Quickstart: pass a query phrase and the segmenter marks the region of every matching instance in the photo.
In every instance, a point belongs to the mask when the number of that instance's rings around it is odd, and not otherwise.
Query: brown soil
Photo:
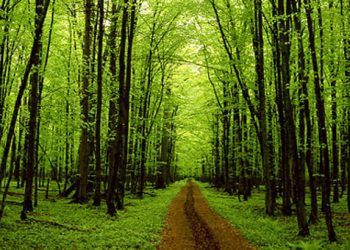
[[[196,184],[190,181],[180,192],[170,206],[168,215],[165,221],[165,227],[160,245],[158,246],[158,250],[170,250],[211,249],[215,250],[220,249],[236,250],[257,249],[250,245],[240,234],[238,230],[233,228],[227,221],[219,216],[211,209],[210,209],[199,188]]]

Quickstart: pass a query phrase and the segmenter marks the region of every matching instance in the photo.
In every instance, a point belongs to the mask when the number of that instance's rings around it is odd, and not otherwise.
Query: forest
[[[0,249],[279,249],[350,249],[350,1],[337,0],[36,0],[0,0]]]

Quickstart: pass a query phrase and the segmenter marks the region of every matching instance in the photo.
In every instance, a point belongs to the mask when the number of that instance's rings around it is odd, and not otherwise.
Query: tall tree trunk
[[[346,177],[345,176],[347,171],[347,197],[348,211],[350,214],[350,139],[349,141],[350,135],[350,36],[349,27],[350,15],[349,17],[350,11],[350,4],[347,0],[344,4],[342,0],[341,1],[341,15],[343,19],[342,23],[343,27],[343,41],[345,65],[344,82],[344,88],[345,92],[344,96],[345,101],[344,116],[345,119],[343,131],[343,137],[344,143],[343,148],[343,152],[342,154],[344,159],[343,166],[343,175],[342,179],[344,179],[344,183],[343,185],[345,190],[345,181]]]
[[[147,85],[145,89],[145,81],[142,87],[143,98],[142,103],[140,108],[142,125],[141,123],[141,135],[140,148],[141,152],[140,169],[140,183],[138,193],[139,196],[142,197],[145,183],[145,172],[146,174],[145,168],[146,160],[147,140],[149,133],[147,130],[149,107],[150,95],[152,79],[153,69],[152,63],[153,55],[153,44],[154,38],[153,40],[154,34],[155,24],[154,22],[152,31],[152,35],[149,54],[147,58]]]
[[[99,14],[99,23],[98,44],[97,67],[97,99],[96,122],[95,140],[96,146],[95,152],[96,162],[96,173],[95,190],[94,205],[99,206],[101,202],[101,124],[102,102],[102,87],[103,81],[102,83],[103,71],[103,60],[102,56],[103,52],[103,44],[104,26],[103,21],[104,23],[104,0],[99,0],[98,4]]]
[[[333,202],[335,203],[339,202],[339,155],[338,144],[339,142],[338,137],[337,114],[337,99],[336,101],[337,93],[337,78],[336,80],[337,75],[336,71],[337,71],[335,64],[335,57],[334,44],[335,43],[331,42],[330,57],[331,55],[330,66],[330,77],[332,93],[331,95],[332,101],[332,129],[331,127],[332,133],[332,171],[333,193]],[[330,20],[330,29],[333,36],[333,20]],[[333,0],[329,4],[329,9],[333,11]]]
[[[17,183],[17,188],[20,188],[20,171],[21,167],[22,151],[22,145],[23,131],[23,127],[20,121],[19,127],[19,131],[17,151],[18,151],[16,155],[16,163],[14,173],[15,179]],[[21,111],[19,116],[21,117],[19,119],[21,122],[22,118],[22,113]]]
[[[287,134],[285,122],[285,113],[283,99],[282,85],[281,60],[281,56],[278,25],[277,16],[278,18],[277,7],[275,3],[272,7],[272,14],[276,19],[273,24],[272,30],[274,43],[273,46],[274,78],[275,87],[276,91],[276,102],[279,120],[279,126],[281,149],[281,158],[279,161],[281,166],[279,175],[280,177],[280,191],[283,196],[283,200],[282,211],[285,216],[291,214],[291,197],[290,178],[287,163],[287,158],[288,154],[287,149]]]
[[[30,105],[29,110],[30,112],[28,138],[27,156],[26,177],[25,190],[23,208],[21,218],[25,220],[27,211],[33,211],[32,194],[34,171],[35,171],[36,161],[35,157],[36,153],[35,151],[37,140],[36,142],[37,126],[38,100],[39,98],[38,94],[41,70],[42,60],[42,43],[40,38],[38,45],[38,50],[33,59],[33,71],[30,80],[31,84],[30,101],[29,99]],[[40,22],[40,18],[44,15],[45,11],[43,8],[44,0],[36,0],[36,13],[37,17],[35,21],[36,26],[38,26]]]
[[[233,95],[232,102],[233,107],[232,112],[233,113],[232,120],[233,118],[232,127],[232,150],[231,148],[232,156],[231,154],[232,160],[232,171],[231,169],[232,175],[232,193],[236,192],[237,173],[237,167],[241,164],[237,160],[238,157],[236,157],[237,153],[237,148],[239,148],[242,143],[239,139],[241,132],[241,128],[240,105],[240,101],[239,88],[237,82],[235,82],[232,87],[232,91]],[[246,110],[244,108],[242,111],[242,127],[244,123],[244,118]],[[243,146],[241,149],[243,150]]]
[[[150,100],[152,80],[153,80],[153,62],[152,64],[153,59],[155,38],[156,26],[156,21],[155,19],[158,13],[158,9],[157,8],[153,15],[153,21],[151,31],[151,37],[149,47],[149,52],[146,59],[145,66],[145,76],[142,77],[146,79],[141,81],[141,92],[143,96],[141,99],[140,108],[140,116],[141,124],[140,131],[141,129],[140,148],[141,152],[140,167],[140,183],[138,193],[139,196],[142,197],[145,183],[146,166],[146,156],[147,144],[150,131],[151,132],[148,128],[148,121]]]
[[[292,7],[294,14],[294,23],[298,36],[298,64],[299,70],[298,74],[299,82],[301,83],[300,90],[300,96],[304,96],[300,100],[300,118],[299,116],[300,129],[299,131],[301,144],[300,147],[300,163],[302,167],[306,164],[308,168],[311,198],[311,211],[309,219],[309,223],[314,224],[317,220],[317,198],[316,187],[313,174],[312,157],[311,150],[312,128],[310,118],[310,111],[308,97],[308,89],[307,85],[308,81],[308,77],[305,70],[305,57],[303,41],[302,36],[301,15],[300,9],[301,5],[301,0],[292,0]]]
[[[293,116],[293,107],[291,101],[289,87],[290,83],[289,66],[290,45],[290,41],[284,37],[283,42],[288,44],[283,45],[287,51],[285,55],[285,60],[288,60],[288,72],[284,72],[284,93],[286,108],[286,121],[288,125],[287,129],[288,133],[288,148],[289,154],[288,159],[288,163],[293,171],[294,183],[293,187],[294,189],[294,197],[296,204],[297,215],[299,231],[299,236],[305,236],[309,235],[309,230],[307,221],[306,216],[304,204],[305,194],[305,168],[299,160],[298,155],[298,149],[296,137],[296,131],[295,124]],[[294,12],[296,12],[296,8],[295,3],[288,1],[287,0],[286,13],[289,17],[292,13],[293,6],[294,4]],[[299,81],[304,81],[305,79],[304,70],[303,65],[299,69]],[[300,24],[298,19],[296,15],[294,19],[297,30],[300,30]],[[289,24],[285,23],[286,30],[289,30]],[[288,36],[288,32],[286,35]],[[283,63],[287,63],[286,61]]]
[[[86,203],[88,200],[87,189],[89,166],[89,131],[88,127],[89,119],[89,84],[91,80],[91,37],[92,29],[91,25],[93,2],[92,0],[86,0],[84,9],[85,13],[85,26],[84,31],[83,54],[83,67],[82,74],[81,101],[81,110],[82,120],[80,141],[79,150],[79,179],[78,194],[75,201],[81,203]]]
[[[229,138],[230,132],[230,115],[228,103],[229,103],[229,97],[228,92],[229,86],[229,82],[225,81],[222,81],[223,87],[223,96],[224,100],[223,101],[222,119],[223,127],[223,135],[222,139],[223,145],[223,159],[224,179],[225,191],[229,193],[230,194],[232,194],[231,181],[230,175],[229,160],[229,154],[230,136]]]
[[[214,136],[214,156],[215,174],[215,185],[218,189],[222,185],[221,178],[220,153],[220,149],[219,130],[219,118],[218,114],[216,114],[214,119],[215,119],[213,128]]]
[[[252,122],[256,130],[258,137],[263,165],[263,169],[266,188],[265,199],[265,203],[266,213],[270,215],[274,213],[275,202],[273,174],[272,175],[273,170],[270,164],[270,151],[271,143],[268,142],[268,134],[266,116],[266,107],[263,66],[258,64],[263,62],[263,54],[259,51],[263,51],[262,21],[260,22],[255,22],[256,27],[254,31],[257,33],[253,42],[254,50],[256,54],[256,59],[260,62],[256,64],[258,90],[257,97],[259,100],[259,109],[257,110],[252,100],[247,86],[243,80],[242,80],[240,71],[235,63],[236,59],[233,57],[231,44],[229,44],[229,40],[222,25],[217,6],[214,0],[210,0],[213,9],[220,33],[223,45],[229,60],[230,64],[242,91],[242,94],[249,108]],[[262,20],[262,16],[261,1],[254,2],[256,20],[261,19]],[[261,29],[258,30],[257,26],[261,26]],[[236,50],[238,55],[239,50]],[[228,9],[230,6],[228,3]],[[258,123],[256,120],[257,117]]]
[[[263,163],[263,168],[266,191],[265,194],[265,204],[266,212],[269,216],[274,214],[275,201],[274,203],[274,187],[270,184],[272,184],[272,178],[270,166],[270,153],[269,149],[271,146],[271,142],[268,141],[268,132],[266,112],[266,98],[265,89],[264,56],[264,49],[262,11],[262,0],[254,0],[255,18],[255,26],[254,49],[256,61],[255,68],[257,76],[257,82],[259,93],[259,107],[258,116],[260,128],[260,139],[261,151]]]
[[[37,20],[35,24],[35,34],[32,47],[30,56],[28,60],[17,96],[12,115],[8,133],[7,135],[6,142],[3,152],[0,168],[0,187],[3,178],[3,174],[5,173],[8,156],[14,132],[19,110],[21,105],[22,98],[27,85],[30,72],[34,63],[35,58],[39,52],[39,43],[41,42],[41,38],[43,30],[43,26],[45,19],[50,0],[46,0],[41,6],[42,12],[37,16]]]
[[[119,62],[119,98],[118,102],[119,108],[118,125],[117,132],[118,130],[117,139],[118,143],[117,148],[117,158],[116,163],[119,175],[117,198],[117,203],[118,209],[124,209],[124,199],[126,174],[128,155],[128,146],[129,124],[130,91],[132,74],[132,56],[135,25],[136,25],[136,10],[137,0],[134,0],[130,3],[129,0],[124,0],[124,6],[122,23]],[[129,10],[129,4],[131,5]],[[130,15],[130,21],[129,18],[129,13]]]
[[[108,186],[106,195],[107,213],[112,216],[116,215],[115,201],[115,197],[117,177],[116,167],[117,143],[117,109],[116,105],[117,97],[115,89],[115,83],[117,80],[117,69],[116,65],[117,51],[116,45],[117,19],[119,10],[116,4],[114,2],[112,5],[112,21],[111,30],[109,36],[109,45],[111,50],[110,55],[110,63],[111,81],[110,85],[111,91],[111,95],[109,105],[109,112],[108,131],[109,135],[108,150],[108,163],[109,169],[108,182]]]
[[[333,227],[332,218],[331,208],[330,203],[330,188],[331,184],[330,177],[329,154],[328,149],[327,132],[325,116],[326,116],[325,112],[324,99],[322,95],[323,93],[323,88],[321,85],[319,75],[317,57],[316,53],[315,38],[312,16],[312,8],[309,0],[304,0],[306,15],[307,19],[307,23],[309,34],[309,41],[313,67],[315,92],[316,100],[317,114],[319,134],[319,143],[321,146],[321,167],[324,171],[324,178],[322,183],[324,196],[323,194],[325,210],[325,215],[328,233],[328,237],[330,241],[336,241],[336,235]]]
[[[162,132],[160,160],[157,177],[156,184],[156,188],[166,188],[167,165],[168,161],[169,154],[170,140],[170,130],[171,122],[170,124],[171,114],[171,101],[170,103],[171,92],[169,88],[167,88],[166,91],[166,101],[164,105],[163,127]]]

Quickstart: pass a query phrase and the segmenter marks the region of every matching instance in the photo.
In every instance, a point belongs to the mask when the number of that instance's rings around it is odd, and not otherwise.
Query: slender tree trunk
[[[19,134],[17,150],[15,170],[14,172],[15,179],[17,183],[17,188],[20,188],[20,171],[22,155],[22,143],[23,131],[23,127],[20,122],[19,127]],[[21,111],[20,115],[20,119],[19,117],[20,121],[22,117]]]
[[[342,0],[341,1],[341,15],[343,18],[343,38],[344,54],[345,64],[344,83],[345,95],[344,93],[345,101],[346,105],[344,109],[344,119],[345,117],[343,136],[344,140],[343,151],[342,155],[344,156],[343,171],[344,175],[343,179],[345,179],[345,171],[347,174],[347,199],[348,211],[350,214],[350,140],[349,142],[350,134],[350,75],[350,40],[349,23],[350,19],[349,15],[350,11],[350,4],[347,0],[344,4]],[[345,180],[343,185],[345,190]]]
[[[119,108],[118,130],[117,139],[118,143],[117,148],[117,158],[116,163],[119,175],[117,202],[118,209],[124,209],[124,199],[126,174],[128,155],[128,146],[129,124],[130,89],[131,85],[132,69],[132,53],[135,27],[136,23],[136,10],[137,0],[132,0],[130,10],[129,7],[129,0],[124,0],[124,6],[122,23],[119,62],[119,98],[118,102]],[[129,25],[129,31],[126,30]],[[129,13],[130,15],[130,22],[129,19]]]
[[[337,111],[337,99],[336,101],[337,93],[337,81],[336,76],[337,78],[336,68],[334,58],[335,53],[334,48],[334,44],[335,43],[331,42],[330,57],[331,55],[330,68],[330,77],[332,92],[331,96],[332,100],[332,129],[331,127],[332,133],[332,171],[333,193],[333,202],[335,203],[339,202],[339,153],[338,147],[339,139],[338,141]],[[330,20],[330,29],[333,36],[333,20]],[[333,11],[333,0],[329,4],[329,9]]]
[[[260,62],[256,64],[258,90],[257,97],[259,100],[259,107],[257,111],[249,93],[248,87],[242,79],[241,74],[236,64],[234,62],[237,60],[233,57],[232,48],[228,38],[222,25],[217,6],[214,0],[210,0],[213,9],[220,33],[224,48],[228,57],[233,71],[236,77],[242,91],[242,94],[249,108],[252,122],[256,130],[258,137],[261,153],[265,184],[266,185],[265,202],[266,213],[273,216],[275,203],[273,180],[273,170],[270,165],[270,158],[269,160],[271,143],[268,142],[268,136],[266,116],[266,105],[264,85],[264,77],[263,66],[259,63],[263,62],[263,48],[262,21],[255,22],[255,40],[253,45],[257,60]],[[261,1],[254,2],[256,20],[262,19]],[[227,8],[231,7],[228,3]],[[240,50],[237,49],[237,55]],[[256,120],[257,117],[258,123]]]
[[[119,10],[114,2],[112,8],[112,21],[111,30],[109,36],[109,45],[111,50],[110,55],[110,62],[111,82],[110,86],[111,90],[111,94],[109,106],[109,113],[108,130],[109,134],[108,157],[109,172],[108,179],[108,186],[106,195],[107,213],[112,216],[116,215],[115,200],[116,183],[117,175],[116,169],[117,141],[117,111],[116,104],[117,98],[114,84],[117,80],[117,69],[116,65],[117,51],[116,45],[117,19],[117,15]]]
[[[266,190],[265,195],[265,204],[266,212],[269,216],[274,214],[275,201],[274,196],[274,187],[272,187],[272,178],[270,166],[270,154],[269,149],[271,146],[271,142],[268,141],[268,133],[266,111],[265,77],[264,68],[264,50],[262,11],[262,0],[254,0],[255,12],[255,36],[254,49],[256,60],[255,68],[257,76],[257,82],[259,93],[259,107],[258,116],[260,128],[260,136],[261,154],[262,154],[264,178]]]
[[[170,130],[171,122],[170,124],[171,114],[170,112],[171,108],[171,101],[170,103],[171,92],[169,88],[167,88],[166,91],[166,100],[164,109],[163,124],[161,144],[160,163],[159,162],[160,166],[159,165],[156,183],[156,188],[166,188],[166,184],[167,184],[166,180],[167,176],[167,166],[169,154],[170,140]]]
[[[319,76],[318,65],[316,54],[315,37],[313,26],[312,15],[312,8],[310,4],[310,0],[304,0],[306,15],[307,19],[307,23],[309,34],[309,39],[312,62],[314,74],[314,79],[316,102],[318,123],[319,133],[319,143],[321,146],[321,167],[324,171],[324,181],[322,182],[323,190],[324,195],[323,195],[325,210],[325,214],[328,233],[328,237],[330,241],[336,241],[336,235],[333,227],[332,218],[331,208],[330,203],[330,189],[331,185],[330,176],[329,155],[328,148],[327,133],[325,117],[325,109],[323,95],[323,88],[321,85]]]
[[[219,133],[219,118],[217,114],[215,115],[214,130],[214,155],[215,173],[215,186],[218,188],[222,186],[221,177],[220,155],[220,151],[219,144],[220,146]]]
[[[96,162],[96,175],[95,190],[94,205],[99,206],[101,202],[101,124],[102,102],[102,88],[103,64],[102,66],[103,60],[102,56],[103,52],[103,44],[104,26],[103,21],[104,23],[104,0],[99,0],[98,4],[99,10],[99,26],[98,41],[97,70],[97,99],[96,122],[95,140],[96,146],[95,152]]]
[[[233,92],[233,99],[232,97],[233,105],[233,115],[232,120],[233,118],[232,129],[232,156],[231,154],[232,160],[232,171],[231,169],[232,175],[232,193],[236,192],[237,173],[237,166],[239,166],[239,161],[237,161],[237,152],[236,148],[240,146],[242,142],[239,139],[241,131],[241,125],[240,108],[239,108],[241,104],[240,103],[239,88],[237,83],[235,82],[233,85],[232,94]],[[242,113],[242,121],[244,124],[244,120],[243,118],[245,115],[245,110],[243,110]]]
[[[9,46],[10,33],[9,35],[11,21],[9,21],[10,12],[10,1],[5,2],[0,7],[1,14],[3,24],[0,30],[2,35],[0,42],[0,142],[3,135],[4,129],[5,107],[5,101],[8,94],[8,85],[5,78],[9,77],[9,70],[8,70],[12,63],[11,59],[8,55],[10,50]]]
[[[147,131],[148,118],[151,86],[153,77],[153,66],[152,62],[153,58],[154,43],[155,39],[154,38],[155,34],[156,22],[154,19],[152,27],[149,53],[146,60],[147,68],[147,85],[145,89],[146,82],[142,80],[141,92],[143,93],[143,97],[140,108],[141,120],[141,135],[140,148],[141,152],[140,169],[140,183],[138,193],[139,196],[142,197],[145,183],[145,173],[146,173],[145,169],[146,157],[147,143],[147,139],[149,135],[149,131]],[[157,14],[155,12],[154,16]]]
[[[229,160],[229,154],[230,136],[229,138],[230,132],[230,115],[228,103],[229,102],[229,98],[228,93],[229,83],[225,81],[222,82],[223,86],[223,99],[224,97],[223,104],[222,117],[223,125],[223,135],[222,139],[223,145],[223,161],[224,175],[224,179],[225,191],[229,193],[230,194],[232,194],[231,181],[230,175]]]
[[[308,86],[307,88],[308,77],[305,70],[305,57],[303,41],[302,36],[302,28],[300,18],[300,11],[301,1],[299,0],[298,1],[292,0],[292,7],[294,14],[294,23],[298,36],[298,64],[299,70],[298,74],[299,80],[301,84],[300,89],[300,96],[304,96],[300,101],[300,115],[299,119],[300,125],[300,131],[299,129],[301,144],[300,152],[301,158],[300,163],[303,166],[307,165],[309,174],[309,178],[311,197],[311,213],[309,219],[309,223],[314,224],[317,220],[317,196],[315,183],[313,174],[312,157],[311,150],[312,128],[310,118],[310,111],[308,97]]]
[[[14,110],[12,115],[8,133],[5,146],[3,152],[0,168],[0,187],[2,182],[3,174],[6,169],[6,165],[11,143],[14,132],[19,110],[21,105],[22,98],[25,90],[27,86],[28,79],[36,56],[39,52],[39,43],[40,43],[43,30],[43,26],[50,0],[46,0],[44,4],[41,7],[43,12],[37,17],[37,21],[35,27],[35,34],[30,56],[27,63],[23,78],[22,79],[19,91],[17,95],[16,101],[14,106]]]
[[[42,43],[40,38],[38,45],[38,50],[33,59],[33,70],[30,81],[31,82],[30,103],[30,107],[29,109],[30,113],[29,124],[28,139],[27,156],[26,177],[25,190],[23,208],[22,214],[21,218],[25,220],[27,211],[33,211],[32,194],[34,171],[35,171],[36,161],[35,157],[36,153],[35,151],[37,140],[36,142],[37,126],[38,102],[39,96],[38,94],[39,90],[39,86],[41,71],[42,59],[41,61],[42,53]],[[37,27],[40,22],[40,18],[47,12],[43,9],[44,5],[44,0],[36,0],[36,13],[37,17],[35,21]]]
[[[291,194],[290,171],[288,171],[288,165],[287,161],[288,156],[287,147],[287,134],[284,103],[284,100],[282,88],[282,79],[281,54],[279,36],[278,23],[276,20],[273,25],[273,31],[274,43],[273,47],[274,67],[276,95],[276,101],[279,118],[280,129],[281,156],[280,165],[281,165],[280,174],[281,183],[283,199],[282,211],[284,215],[291,215]],[[277,7],[272,8],[274,18],[277,17]]]
[[[91,41],[92,29],[91,25],[93,2],[92,0],[86,0],[84,9],[85,15],[84,44],[83,42],[83,67],[82,74],[81,101],[81,110],[82,120],[80,141],[79,150],[79,179],[78,194],[74,201],[81,203],[85,203],[88,201],[87,188],[88,181],[89,163],[89,121],[89,86],[91,79]]]

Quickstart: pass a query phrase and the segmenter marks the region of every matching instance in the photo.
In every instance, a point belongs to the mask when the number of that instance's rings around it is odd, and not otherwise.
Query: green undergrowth
[[[21,209],[21,205],[16,203],[22,202],[24,196],[12,195],[7,198],[9,202],[5,210],[5,215],[0,224],[0,249],[155,249],[160,240],[163,220],[167,212],[168,206],[179,191],[181,187],[185,185],[185,181],[180,181],[163,190],[154,190],[152,189],[146,190],[145,199],[140,199],[130,196],[126,197],[125,202],[125,210],[119,211],[116,217],[112,218],[106,214],[106,207],[104,201],[100,207],[95,207],[90,203],[85,205],[75,204],[69,204],[69,200],[65,199],[60,199],[54,196],[47,200],[39,200],[39,205],[33,212],[28,214],[29,219],[25,221],[21,221],[19,217]],[[19,192],[15,189],[12,189],[13,192]]]
[[[271,217],[264,215],[264,193],[261,191],[254,191],[251,198],[247,201],[240,202],[236,196],[230,196],[227,194],[210,187],[208,184],[198,183],[204,196],[205,196],[210,206],[219,214],[226,219],[235,227],[239,229],[242,235],[249,241],[260,249],[303,249],[307,250],[320,249],[327,249],[331,250],[338,249],[342,249],[346,250],[350,249],[350,217],[347,212],[346,201],[346,196],[342,199],[340,203],[332,204],[334,219],[335,230],[337,234],[338,242],[332,244],[327,241],[327,231],[324,218],[320,213],[320,220],[317,224],[310,227],[311,236],[304,238],[297,236],[297,225],[296,216],[283,216],[278,210],[275,217]],[[308,215],[310,207],[306,206]],[[308,198],[305,203],[310,204]],[[279,199],[277,203],[282,203]]]

